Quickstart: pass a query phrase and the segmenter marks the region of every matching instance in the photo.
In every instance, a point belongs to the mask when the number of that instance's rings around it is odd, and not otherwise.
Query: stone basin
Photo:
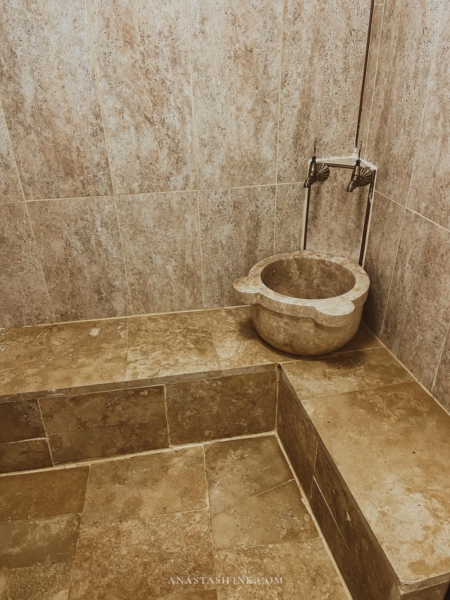
[[[249,275],[234,281],[235,295],[242,304],[250,304],[253,324],[261,337],[271,345],[282,351],[298,355],[320,355],[332,352],[344,346],[357,332],[370,283],[368,274],[352,259],[306,251],[298,251],[271,256],[259,262],[250,270]]]

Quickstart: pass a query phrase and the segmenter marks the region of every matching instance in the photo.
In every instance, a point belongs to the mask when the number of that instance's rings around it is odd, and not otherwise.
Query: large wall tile
[[[449,109],[450,83],[450,71],[448,67],[450,60],[450,7],[446,2],[441,27],[441,33],[437,48],[435,60],[431,76],[418,148],[416,163],[408,205],[428,218],[450,230],[450,204],[449,200],[450,176],[450,128]]]
[[[93,0],[88,3],[96,62],[100,97],[105,123],[115,192],[121,194],[195,188],[195,163],[193,145],[191,86],[189,66],[189,43],[186,4],[179,0],[159,0],[152,2],[141,0]]]
[[[175,193],[134,196],[119,199],[117,205],[120,225],[124,247],[133,312],[138,313],[162,312],[188,310],[202,308],[202,280],[198,204],[196,192]]]
[[[37,250],[28,218],[25,205],[21,203],[0,203],[0,210],[1,219],[0,234],[0,327],[15,327],[43,322],[48,322],[52,320],[52,312],[45,281],[39,261]]]
[[[0,444],[0,473],[8,473],[20,471],[47,468],[53,466],[48,444],[46,439],[31,439],[29,440]]]
[[[450,410],[450,330],[449,330],[441,359],[438,368],[435,381],[433,386],[432,391],[435,396],[449,412]]]
[[[415,5],[413,11],[408,0],[386,0],[381,46],[370,127],[369,141],[366,156],[378,166],[377,189],[383,194],[401,203],[406,202],[417,144],[427,85],[437,34],[442,0],[431,0]]]
[[[230,187],[243,185],[275,183],[280,56],[283,4],[282,0],[260,0],[250,4],[228,0],[220,2],[216,0],[192,0],[190,4],[192,51],[193,86],[195,105],[196,139],[200,188],[211,187]]]
[[[61,320],[71,320],[119,316],[129,313],[128,292],[114,201],[110,198],[77,198],[50,202],[30,202],[28,205],[56,319]]]
[[[5,0],[2,7],[2,18],[0,24],[0,53],[3,59],[0,74],[3,106],[25,194],[29,199],[95,195],[105,195],[112,191],[100,109],[96,93],[85,8],[83,0],[31,0],[24,2]]]
[[[23,200],[23,196],[17,171],[15,162],[3,113],[0,105],[0,202],[7,201],[14,201]]]
[[[358,188],[353,193],[348,193],[346,189],[350,181],[352,171],[348,169],[332,169],[329,179],[322,184],[317,184],[311,188],[310,209],[308,224],[306,249],[309,250],[343,256],[358,261],[360,253],[360,247],[367,201],[368,187]]]
[[[369,294],[364,307],[364,319],[371,329],[377,334],[381,333],[389,293],[391,280],[393,275],[405,209],[400,205],[375,192],[374,198],[369,236],[365,263],[364,267],[370,278]]]
[[[234,298],[232,285],[234,280],[247,274],[250,268],[258,261],[273,254],[275,206],[275,186],[254,188],[239,188],[235,189],[199,192],[200,204],[204,289],[204,301],[206,307],[236,305]]]
[[[0,443],[5,443],[45,437],[45,432],[37,401],[35,400],[28,401],[8,402],[0,405]]]
[[[284,185],[278,185],[276,189],[276,212],[275,235],[275,253],[291,252],[301,250],[302,239],[305,196],[305,190],[302,184],[288,184]]]
[[[387,345],[426,387],[430,388],[434,378],[450,320],[450,279],[448,275],[450,267],[450,232],[445,230],[415,214],[407,211],[387,309],[386,318],[382,338]]]
[[[304,180],[307,169],[307,158],[312,155],[314,139],[318,139],[318,155],[323,156],[351,154],[354,148],[368,26],[370,3],[365,0],[357,0],[353,2],[327,0],[319,4],[302,0],[287,0],[285,13],[281,97],[278,180],[282,182],[294,182]]]

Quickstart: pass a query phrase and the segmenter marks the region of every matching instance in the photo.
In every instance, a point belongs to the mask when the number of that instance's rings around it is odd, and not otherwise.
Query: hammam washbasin
[[[242,304],[250,304],[253,324],[262,338],[277,349],[298,355],[320,355],[335,351],[345,345],[357,332],[370,283],[368,276],[356,262],[346,258],[307,251],[300,251],[272,256],[254,265],[248,275],[234,282],[235,295]]]

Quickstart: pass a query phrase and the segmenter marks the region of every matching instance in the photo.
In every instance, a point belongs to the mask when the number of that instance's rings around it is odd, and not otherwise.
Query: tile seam
[[[434,390],[438,374],[444,355],[445,347],[446,349],[447,340],[450,339],[450,322],[449,322],[444,340],[437,364],[436,370],[433,379],[431,386],[431,390]]]
[[[4,109],[2,101],[0,99],[0,111],[3,117],[3,122],[4,122],[10,149],[12,156],[17,177],[22,196],[22,200],[20,201],[26,202],[26,197],[23,186],[15,156],[15,153],[12,144],[12,140],[7,123],[6,119],[6,115]],[[15,200],[11,202],[16,202]]]

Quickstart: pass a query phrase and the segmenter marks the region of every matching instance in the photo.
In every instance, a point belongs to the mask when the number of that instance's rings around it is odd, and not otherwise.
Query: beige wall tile
[[[134,313],[144,313],[188,310],[202,308],[202,279],[198,203],[197,192],[158,194],[123,197],[117,202],[117,207],[126,263],[132,304]]]
[[[0,104],[0,202],[7,201],[19,201],[24,199],[23,196],[19,179],[7,129],[2,109]]]
[[[358,261],[369,187],[357,188],[353,193],[348,193],[346,189],[350,181],[352,171],[348,169],[332,169],[329,179],[322,184],[316,184],[311,188],[310,205],[306,248],[309,250],[343,256]]]
[[[126,277],[114,200],[110,198],[76,198],[49,202],[30,202],[28,206],[56,319],[61,320],[72,320],[110,317],[128,314],[130,310]]]
[[[258,261],[273,254],[275,207],[275,185],[266,187],[244,188],[199,192],[203,265],[204,301],[206,307],[211,307],[236,305],[232,285],[234,280],[247,274],[250,268]]]
[[[148,2],[144,0],[133,0],[124,3],[119,0],[95,0],[88,2],[99,89],[109,150],[115,192],[120,194],[196,188],[193,143],[191,83],[190,78],[188,24],[185,3],[179,0]]]
[[[282,0],[261,0],[255,4],[238,3],[227,0],[221,3],[214,0],[191,0],[190,6],[193,83],[196,135],[196,146],[199,168],[199,188],[214,187],[230,187],[257,184],[275,183],[280,55],[283,4]]]
[[[426,387],[431,388],[434,378],[450,320],[450,280],[449,276],[450,256],[450,233],[417,215],[407,211],[388,304],[382,338],[387,345]]]
[[[3,67],[1,78],[3,107],[26,198],[48,198],[110,194],[111,186],[107,155],[100,110],[96,93],[85,8],[83,1],[53,0],[19,2],[7,0],[3,7],[0,34]]]
[[[167,399],[167,412],[171,444],[183,444],[200,442],[216,439],[260,433],[271,431],[275,428],[276,398],[277,391],[276,372],[272,371],[225,377],[168,385],[166,389]]]
[[[433,0],[417,3],[412,11],[410,3],[405,0],[386,0],[381,45],[371,121],[369,140],[366,156],[378,166],[377,189],[383,194],[403,204],[406,203],[425,100],[427,86],[438,30],[442,0]]]
[[[278,182],[302,181],[306,176],[308,158],[313,154],[314,138],[318,139],[318,156],[349,155],[354,148],[368,26],[370,3],[362,0],[350,3],[342,1],[334,2],[330,0],[320,3],[320,8],[314,3],[295,0],[287,0],[284,23],[283,62],[281,87],[280,128],[278,166]]]
[[[40,406],[52,453],[54,464],[97,458],[127,454],[168,447],[168,435],[165,409],[164,388],[162,387],[140,388],[132,390],[122,390],[67,397],[44,398],[40,400]]]
[[[301,250],[303,226],[305,195],[305,190],[302,184],[289,184],[285,185],[278,185],[276,189],[276,212],[274,253],[291,252]]]
[[[432,391],[435,396],[443,405],[450,412],[450,329],[449,331],[438,368],[435,381],[433,386]]]
[[[372,209],[372,214],[364,267],[370,278],[369,294],[364,307],[364,320],[376,334],[380,334],[382,329],[391,281],[394,270],[405,210],[402,206],[379,194],[375,193]]]
[[[450,230],[450,204],[448,196],[448,190],[450,186],[450,126],[448,100],[450,92],[450,70],[448,66],[450,59],[450,8],[445,1],[441,22],[441,29],[426,102],[417,155],[408,205],[426,217]]]
[[[1,203],[0,212],[2,224],[0,235],[0,327],[16,327],[44,322],[50,322],[53,318],[45,281],[40,264],[37,250],[24,203]]]

